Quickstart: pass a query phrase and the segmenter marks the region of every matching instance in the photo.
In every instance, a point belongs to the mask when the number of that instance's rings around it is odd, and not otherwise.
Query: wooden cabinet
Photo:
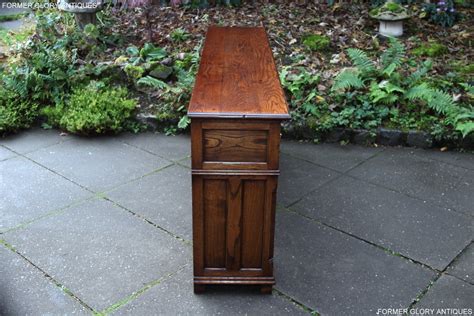
[[[205,284],[248,284],[261,285],[264,292],[271,292],[271,287],[275,282],[273,275],[273,249],[277,180],[279,173],[280,121],[289,117],[284,95],[279,82],[270,48],[263,28],[225,28],[211,27],[208,31],[196,82],[187,115],[191,118],[192,152],[194,283],[196,292],[203,291]]]

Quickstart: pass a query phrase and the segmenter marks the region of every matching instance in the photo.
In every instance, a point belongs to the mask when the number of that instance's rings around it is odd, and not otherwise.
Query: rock
[[[158,123],[156,115],[143,113],[137,115],[136,118],[139,122],[145,125],[151,130],[156,130],[158,126],[157,122]]]
[[[172,66],[173,62],[172,58],[168,57],[164,59],[161,62],[162,65],[168,66]]]
[[[433,139],[430,134],[426,133],[427,132],[413,131],[409,131],[407,135],[407,145],[410,146],[422,148],[431,148],[433,145]]]
[[[331,143],[339,142],[340,141],[350,139],[349,134],[347,130],[343,128],[335,128],[328,133],[325,138],[325,141]]]
[[[377,134],[377,143],[381,145],[392,146],[394,146],[403,145],[404,141],[404,134],[402,131],[383,128],[379,128]]]
[[[155,78],[160,79],[165,79],[169,77],[172,73],[173,72],[173,68],[163,65],[160,64],[155,67],[150,71],[149,75]]]
[[[366,130],[355,130],[354,133],[352,140],[353,143],[361,145],[369,145],[374,143],[376,139],[376,135]]]

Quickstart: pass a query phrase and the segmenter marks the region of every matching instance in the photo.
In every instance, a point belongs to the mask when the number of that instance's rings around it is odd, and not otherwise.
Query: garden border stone
[[[373,131],[364,129],[341,128],[337,128],[327,133],[322,135],[306,124],[295,125],[288,123],[284,123],[282,129],[282,134],[284,139],[309,140],[320,140],[321,142],[334,143],[343,141],[365,146],[377,144],[387,146],[405,146],[422,148],[424,149],[436,147],[443,147],[460,148],[470,150],[474,149],[474,136],[468,137],[462,140],[456,141],[445,139],[437,140],[431,135],[424,131],[411,130],[407,132],[397,129],[379,128]]]

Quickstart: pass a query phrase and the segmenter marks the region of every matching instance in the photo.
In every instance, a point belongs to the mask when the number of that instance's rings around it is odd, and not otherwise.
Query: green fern
[[[433,109],[437,112],[442,114],[446,114],[451,111],[456,106],[451,96],[448,94],[438,89],[434,89],[430,87],[425,83],[412,87],[405,95],[405,97],[410,100],[419,99],[425,101],[429,107]]]
[[[389,75],[398,67],[402,64],[403,57],[405,56],[405,46],[401,42],[394,38],[390,38],[390,45],[387,49],[381,56],[381,65],[384,73]]]
[[[353,70],[347,69],[345,70],[344,70],[336,76],[332,89],[333,91],[350,89],[353,88],[357,89],[365,87],[364,83],[360,77],[359,73],[357,70],[351,69]]]
[[[431,89],[426,83],[422,83],[409,89],[405,95],[405,97],[409,100],[413,100],[418,99],[427,101],[430,97]]]
[[[411,84],[418,82],[421,78],[425,76],[432,68],[432,62],[429,58],[428,60],[424,61],[422,65],[413,73],[408,77],[408,82]]]
[[[353,49],[351,48],[347,50],[350,59],[360,72],[367,73],[375,71],[375,66],[373,62],[368,56],[365,52],[359,49]]]
[[[157,79],[154,78],[150,76],[146,76],[146,77],[141,78],[137,81],[137,85],[144,85],[159,89],[168,90],[170,88],[168,84],[161,80]]]
[[[431,94],[431,98],[432,99],[428,100],[428,105],[436,111],[443,114],[447,114],[451,111],[452,111],[454,107],[456,107],[451,95],[441,90],[437,89],[432,89]]]

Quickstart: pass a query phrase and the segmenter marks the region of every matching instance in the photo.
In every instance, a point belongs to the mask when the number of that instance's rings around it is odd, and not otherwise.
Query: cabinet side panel
[[[204,179],[204,203],[203,207],[204,219],[204,268],[225,268],[226,254],[226,228],[227,206],[226,200],[227,182],[226,180],[216,179]]]
[[[242,243],[241,268],[253,268],[262,269],[263,236],[265,207],[265,180],[243,180],[243,191],[242,220]]]

